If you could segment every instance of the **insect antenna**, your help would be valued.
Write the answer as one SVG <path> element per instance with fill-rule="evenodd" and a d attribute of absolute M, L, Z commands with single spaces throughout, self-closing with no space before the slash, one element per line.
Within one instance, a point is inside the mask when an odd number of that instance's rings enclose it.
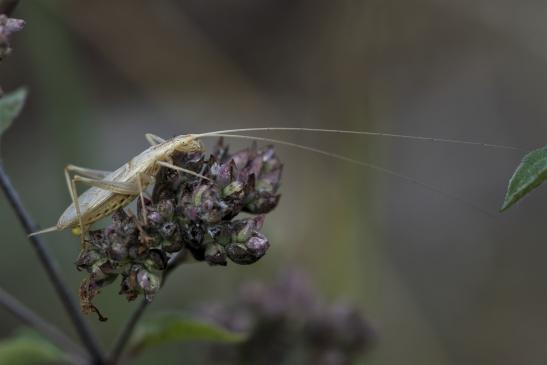
<path fill-rule="evenodd" d="M 524 149 L 516 147 L 504 145 L 454 139 L 431 137 L 408 135 L 367 131 L 345 130 L 314 128 L 290 127 L 257 127 L 253 128 L 246 128 L 223 130 L 193 135 L 197 138 L 213 135 L 239 133 L 265 131 L 299 131 L 336 134 L 374 136 L 413 140 L 418 141 L 423 141 L 450 144 L 472 145 L 481 147 L 512 150 L 519 151 L 523 151 Z"/>
<path fill-rule="evenodd" d="M 486 209 L 476 204 L 457 195 L 447 192 L 432 185 L 423 182 L 414 178 L 377 165 L 320 149 L 287 141 L 269 138 L 246 135 L 224 133 L 220 132 L 213 133 L 207 133 L 199 135 L 193 135 L 196 137 L 220 137 L 251 140 L 260 141 L 282 145 L 297 148 L 303 150 L 312 152 L 350 163 L 375 170 L 391 176 L 393 176 L 439 194 L 462 204 L 480 212 L 491 218 L 495 218 L 494 214 Z"/>

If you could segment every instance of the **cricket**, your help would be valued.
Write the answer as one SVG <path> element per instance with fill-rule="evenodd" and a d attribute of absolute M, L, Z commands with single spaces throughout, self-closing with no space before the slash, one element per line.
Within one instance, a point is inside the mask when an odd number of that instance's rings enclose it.
<path fill-rule="evenodd" d="M 236 134 L 241 133 L 267 131 L 311 132 L 337 134 L 352 134 L 407 139 L 418 141 L 472 145 L 489 148 L 520 150 L 515 147 L 496 144 L 441 138 L 362 131 L 288 127 L 261 127 L 224 130 L 197 134 L 180 135 L 167 140 L 150 133 L 144 135 L 151 146 L 131 159 L 119 168 L 112 172 L 91 169 L 73 165 L 66 165 L 64 172 L 72 204 L 62 213 L 55 226 L 34 232 L 30 236 L 72 228 L 73 233 L 80 236 L 83 243 L 87 229 L 98 220 L 109 215 L 118 209 L 127 206 L 139 196 L 144 206 L 144 191 L 154 181 L 154 177 L 162 166 L 179 172 L 197 176 L 204 179 L 208 178 L 190 170 L 173 165 L 171 157 L 175 151 L 184 153 L 199 152 L 204 150 L 199 138 L 212 137 L 223 137 L 267 142 L 297 148 L 376 170 L 434 191 L 484 213 L 491 214 L 486 210 L 468 201 L 413 178 L 376 165 L 316 148 L 281 140 L 250 135 Z M 88 184 L 90 188 L 80 195 L 77 194 L 76 183 Z"/>

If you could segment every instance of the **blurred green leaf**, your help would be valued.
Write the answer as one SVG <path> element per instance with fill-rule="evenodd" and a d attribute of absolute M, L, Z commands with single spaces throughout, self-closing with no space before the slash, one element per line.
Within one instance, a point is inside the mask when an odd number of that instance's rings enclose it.
<path fill-rule="evenodd" d="M 540 185 L 547 177 L 547 146 L 533 151 L 527 154 L 517 168 L 510 180 L 506 195 L 500 211 L 506 210 L 531 191 Z"/>
<path fill-rule="evenodd" d="M 20 88 L 15 91 L 5 95 L 0 98 L 0 136 L 9 128 L 13 121 L 19 114 L 23 107 L 26 99 L 27 93 L 26 88 Z"/>
<path fill-rule="evenodd" d="M 64 358 L 63 353 L 49 342 L 35 334 L 25 332 L 4 340 L 0 341 L 0 364 L 21 365 L 32 365 L 53 363 L 58 364 L 63 362 Z"/>
<path fill-rule="evenodd" d="M 169 342 L 180 341 L 204 341 L 230 343 L 237 343 L 245 340 L 246 336 L 239 333 L 232 332 L 215 324 L 183 315 L 179 314 L 164 314 L 154 319 L 146 322 L 138 328 L 133 338 L 132 345 L 132 353 L 138 353 L 148 348 Z"/>

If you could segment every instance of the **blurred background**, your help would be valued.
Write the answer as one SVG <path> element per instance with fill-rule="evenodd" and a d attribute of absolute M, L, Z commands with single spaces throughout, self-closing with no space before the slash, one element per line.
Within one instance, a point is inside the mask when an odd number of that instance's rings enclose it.
<path fill-rule="evenodd" d="M 145 132 L 167 137 L 185 133 L 244 127 L 279 126 L 351 129 L 470 140 L 510 145 L 529 149 L 544 145 L 547 128 L 547 3 L 542 0 L 406 0 L 237 0 L 217 2 L 191 0 L 137 1 L 49 1 L 23 1 L 13 16 L 27 20 L 26 29 L 14 37 L 14 53 L 0 65 L 0 84 L 6 92 L 25 84 L 30 90 L 29 105 L 1 142 L 6 167 L 25 202 L 41 227 L 53 225 L 70 201 L 62 171 L 67 163 L 107 170 L 117 168 L 146 147 Z M 266 136 L 318 147 L 388 168 L 470 201 L 493 214 L 489 216 L 471 206 L 405 180 L 307 152 L 278 147 L 285 165 L 281 204 L 267 219 L 264 231 L 273 244 L 268 254 L 255 265 L 219 267 L 192 265 L 177 270 L 147 314 L 163 309 L 188 310 L 207 302 L 229 300 L 240 283 L 255 278 L 270 283 L 278 273 L 296 267 L 307 272 L 328 301 L 343 300 L 358 306 L 378 334 L 378 342 L 361 364 L 544 364 L 547 356 L 547 253 L 545 222 L 547 191 L 544 187 L 503 215 L 498 214 L 508 179 L 524 152 L 384 138 L 296 133 L 262 134 Z M 0 199 L 0 285 L 46 317 L 72 333 L 71 326 L 3 195 Z M 101 294 L 96 303 L 111 318 L 106 324 L 88 317 L 104 343 L 109 345 L 135 305 L 118 296 L 115 284 Z M 79 250 L 79 240 L 66 231 L 45 237 L 75 293 L 83 276 L 73 265 Z M 147 364 L 161 356 L 166 365 L 190 358 L 196 346 L 167 345 L 134 363 Z M 20 324 L 4 311 L 0 311 L 0 337 L 8 335 Z M 234 148 L 249 144 L 235 140 Z"/>

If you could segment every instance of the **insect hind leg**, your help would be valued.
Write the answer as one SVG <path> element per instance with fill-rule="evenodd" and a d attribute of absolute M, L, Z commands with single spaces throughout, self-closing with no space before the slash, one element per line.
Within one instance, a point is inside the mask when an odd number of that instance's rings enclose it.
<path fill-rule="evenodd" d="M 67 171 L 75 173 L 81 175 L 85 177 L 96 179 L 104 179 L 107 175 L 111 173 L 110 171 L 99 170 L 86 168 L 70 164 L 65 167 Z"/>
<path fill-rule="evenodd" d="M 137 180 L 139 191 L 140 200 L 142 208 L 142 212 L 143 220 L 145 225 L 148 225 L 147 215 L 145 203 L 144 198 L 144 192 L 142 179 L 142 175 L 138 174 Z"/>
<path fill-rule="evenodd" d="M 84 242 L 85 228 L 82 217 L 81 213 L 75 181 L 75 179 L 70 177 L 70 173 L 69 172 L 73 166 L 70 165 L 65 167 L 64 172 L 67 185 L 73 204 L 74 204 L 78 220 L 80 227 L 80 240 L 83 247 Z"/>
<path fill-rule="evenodd" d="M 151 146 L 153 146 L 166 142 L 166 140 L 156 135 L 150 133 L 146 133 L 145 136 L 146 140 L 148 141 Z"/>

